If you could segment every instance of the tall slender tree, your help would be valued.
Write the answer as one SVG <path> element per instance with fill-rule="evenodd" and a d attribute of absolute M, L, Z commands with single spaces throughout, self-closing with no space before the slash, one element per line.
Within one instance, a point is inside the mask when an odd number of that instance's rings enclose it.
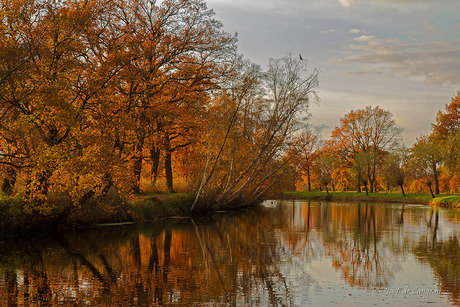
<path fill-rule="evenodd" d="M 360 164 L 364 163 L 363 167 L 357 169 L 357 181 L 358 192 L 360 192 L 362 179 L 364 175 L 369 182 L 370 192 L 374 192 L 376 177 L 377 179 L 377 167 L 390 150 L 396 147 L 401 141 L 401 137 L 402 129 L 396 125 L 395 121 L 391 113 L 378 107 L 372 107 L 370 106 L 363 109 L 351 111 L 340 120 L 341 124 L 333 130 L 331 139 L 329 145 L 342 160 L 350 166 L 355 162 L 357 155 L 363 153 L 371 158 L 362 160 Z"/>

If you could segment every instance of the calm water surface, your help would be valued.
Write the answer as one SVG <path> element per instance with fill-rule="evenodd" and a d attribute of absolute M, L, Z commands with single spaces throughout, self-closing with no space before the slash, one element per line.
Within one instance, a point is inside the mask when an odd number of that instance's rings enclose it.
<path fill-rule="evenodd" d="M 459 291 L 460 287 L 460 215 L 453 212 L 414 205 L 357 203 L 326 203 L 298 201 L 265 202 L 263 207 L 236 213 L 222 213 L 199 219 L 167 219 L 160 222 L 137 225 L 98 228 L 30 240 L 0 241 L 0 306 L 26 305 L 131 306 L 173 305 L 218 306 L 439 306 L 460 305 Z"/>

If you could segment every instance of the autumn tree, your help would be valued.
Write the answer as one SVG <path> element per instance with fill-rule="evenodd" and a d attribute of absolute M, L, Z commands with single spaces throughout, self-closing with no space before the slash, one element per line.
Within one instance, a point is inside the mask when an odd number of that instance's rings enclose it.
<path fill-rule="evenodd" d="M 457 176 L 460 180 L 460 131 L 457 131 L 456 133 L 448 136 L 443 145 L 443 155 L 445 164 L 451 173 Z"/>
<path fill-rule="evenodd" d="M 116 75 L 123 63 L 118 55 L 123 45 L 123 35 L 111 33 L 114 27 L 109 18 L 113 2 L 61 2 L 39 1 L 20 2 L 7 0 L 2 2 L 2 27 L 1 32 L 4 56 L 0 60 L 1 73 L 0 108 L 4 109 L 0 134 L 2 139 L 3 163 L 16 168 L 25 168 L 30 175 L 27 190 L 30 197 L 45 198 L 49 190 L 51 177 L 61 169 L 78 181 L 78 177 L 66 167 L 77 164 L 75 159 L 80 159 L 79 149 L 83 147 L 81 143 L 83 134 L 89 131 L 86 127 L 91 124 L 93 118 L 87 117 L 92 113 L 91 106 L 100 105 L 99 96 L 112 78 Z M 12 140 L 11 135 L 17 136 Z"/>
<path fill-rule="evenodd" d="M 300 135 L 300 140 L 304 143 L 300 151 L 295 160 L 295 162 L 299 164 L 305 174 L 307 178 L 307 187 L 308 191 L 311 191 L 311 187 L 312 167 L 315 160 L 322 146 L 322 139 L 319 131 L 317 130 L 310 129 Z"/>
<path fill-rule="evenodd" d="M 442 161 L 441 151 L 440 147 L 429 138 L 425 136 L 418 139 L 411 150 L 411 171 L 415 178 L 421 181 L 428 187 L 433 198 L 435 194 L 439 194 L 439 184 L 440 168 Z M 435 189 L 433 192 L 433 184 Z"/>
<path fill-rule="evenodd" d="M 160 149 L 164 152 L 165 170 L 169 190 L 173 192 L 171 155 L 176 149 L 188 146 L 199 137 L 201 118 L 210 100 L 210 94 L 227 78 L 232 76 L 231 69 L 236 48 L 236 38 L 222 31 L 222 24 L 213 18 L 213 12 L 200 0 L 168 1 L 127 1 L 123 0 L 58 2 L 43 0 L 22 2 L 5 0 L 1 2 L 0 49 L 0 108 L 2 115 L 0 126 L 0 162 L 4 175 L 2 190 L 11 193 L 19 170 L 29 177 L 25 191 L 29 198 L 46 200 L 50 187 L 81 203 L 94 196 L 98 190 L 103 194 L 112 188 L 123 189 L 127 184 L 135 192 L 140 192 L 139 181 L 145 155 L 145 148 L 150 149 L 158 167 Z"/>
<path fill-rule="evenodd" d="M 315 170 L 318 175 L 321 184 L 325 187 L 327 194 L 329 194 L 329 186 L 332 182 L 332 175 L 334 171 L 338 166 L 338 162 L 335 156 L 327 154 L 324 150 L 317 158 L 314 165 L 315 166 Z"/>
<path fill-rule="evenodd" d="M 336 168 L 333 172 L 332 174 L 332 178 L 333 188 L 335 188 L 335 190 L 344 191 L 348 191 L 349 187 L 352 186 L 351 170 L 340 163 L 339 162 Z"/>
<path fill-rule="evenodd" d="M 371 172 L 375 170 L 375 165 L 377 164 L 376 160 L 378 159 L 377 155 L 371 152 L 365 151 L 361 151 L 356 154 L 352 167 L 352 171 L 356 172 L 361 180 L 360 184 L 364 186 L 366 194 L 367 196 L 371 192 L 373 192 L 372 185 L 373 183 L 371 179 L 375 175 Z"/>
<path fill-rule="evenodd" d="M 369 182 L 369 188 L 370 192 L 374 192 L 374 187 L 377 175 L 377 167 L 383 160 L 390 150 L 400 143 L 402 129 L 396 125 L 395 121 L 391 113 L 378 107 L 370 107 L 350 112 L 340 120 L 341 124 L 333 130 L 330 145 L 338 156 L 350 167 L 355 163 L 358 154 L 365 155 L 367 159 L 361 159 L 360 165 L 365 164 L 357 168 L 357 182 L 358 192 L 361 192 L 361 185 L 363 176 L 365 176 Z"/>
<path fill-rule="evenodd" d="M 249 202 L 253 202 L 259 199 L 282 173 L 284 167 L 290 158 L 283 155 L 288 152 L 289 146 L 294 140 L 294 132 L 300 128 L 311 100 L 315 98 L 314 90 L 318 83 L 318 71 L 309 72 L 306 61 L 299 61 L 290 55 L 278 60 L 270 59 L 268 71 L 264 75 L 252 65 L 247 65 L 236 86 L 231 89 L 227 99 L 234 101 L 227 105 L 233 106 L 222 130 L 223 135 L 218 138 L 209 139 L 211 144 L 217 142 L 217 146 L 209 146 L 207 167 L 205 167 L 203 178 L 198 190 L 198 197 L 203 193 L 214 196 L 215 202 L 227 205 L 231 204 L 238 200 L 245 199 Z M 239 158 L 223 155 L 232 144 L 238 145 L 241 151 L 230 150 Z M 218 178 L 218 165 L 227 164 L 228 171 L 224 173 L 224 178 Z M 226 182 L 219 187 L 212 187 L 212 182 Z"/>
<path fill-rule="evenodd" d="M 408 149 L 403 146 L 394 150 L 389 154 L 385 160 L 383 167 L 383 171 L 388 180 L 389 183 L 396 184 L 400 188 L 402 193 L 404 197 L 406 196 L 404 188 L 404 185 L 410 173 L 409 169 L 409 165 L 410 153 Z"/>
<path fill-rule="evenodd" d="M 137 55 L 123 70 L 122 79 L 117 89 L 126 104 L 124 111 L 135 118 L 133 130 L 136 137 L 133 158 L 133 171 L 136 179 L 133 188 L 134 192 L 140 192 L 140 178 L 145 146 L 149 149 L 152 162 L 152 175 L 156 179 L 160 152 L 163 152 L 165 174 L 168 191 L 173 192 L 172 163 L 172 154 L 176 149 L 190 145 L 194 138 L 193 133 L 200 124 L 200 117 L 209 101 L 210 91 L 218 88 L 223 79 L 231 75 L 231 64 L 236 52 L 235 37 L 223 31 L 221 23 L 215 19 L 213 11 L 207 8 L 203 0 L 190 0 L 178 1 L 173 0 L 164 2 L 137 1 L 129 2 L 123 9 L 123 13 L 132 19 L 123 21 L 131 34 L 130 52 Z"/>
<path fill-rule="evenodd" d="M 445 106 L 445 111 L 439 111 L 436 118 L 436 123 L 432 125 L 433 132 L 434 138 L 445 139 L 449 137 L 449 136 L 457 133 L 460 129 L 460 92 L 458 92 L 454 98 L 453 96 L 451 103 Z"/>
<path fill-rule="evenodd" d="M 446 166 L 452 175 L 460 176 L 460 122 L 460 92 L 458 92 L 456 96 L 452 98 L 451 104 L 446 105 L 444 111 L 439 111 L 436 119 L 436 123 L 432 125 L 432 130 L 431 139 L 439 145 L 442 149 L 443 158 Z"/>
<path fill-rule="evenodd" d="M 25 183 L 21 194 L 39 208 L 50 211 L 52 206 L 43 206 L 52 194 L 62 196 L 76 208 L 97 197 L 104 197 L 110 192 L 141 192 L 140 179 L 148 158 L 152 164 L 151 175 L 156 178 L 160 161 L 163 157 L 167 189 L 173 193 L 173 152 L 187 150 L 197 162 L 192 168 L 204 175 L 194 184 L 198 199 L 203 196 L 220 204 L 231 205 L 246 197 L 250 203 L 260 199 L 288 168 L 289 161 L 300 152 L 288 150 L 295 147 L 297 132 L 307 124 L 309 103 L 316 98 L 315 89 L 318 84 L 318 71 L 310 71 L 306 61 L 296 59 L 290 55 L 278 60 L 271 60 L 266 72 L 236 55 L 236 37 L 226 33 L 202 0 L 173 0 L 159 1 L 135 0 L 81 1 L 77 0 L 61 1 L 42 0 L 22 1 L 0 0 L 0 166 L 4 177 L 2 190 L 8 194 L 14 191 L 18 174 L 23 175 Z"/>

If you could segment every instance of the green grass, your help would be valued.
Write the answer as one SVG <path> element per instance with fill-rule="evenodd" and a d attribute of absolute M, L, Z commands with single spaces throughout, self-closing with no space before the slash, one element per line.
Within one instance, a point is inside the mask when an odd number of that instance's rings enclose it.
<path fill-rule="evenodd" d="M 432 200 L 430 203 L 432 205 L 448 208 L 455 209 L 459 209 L 460 207 L 460 196 L 458 195 L 446 195 L 444 196 L 439 196 Z"/>
<path fill-rule="evenodd" d="M 414 202 L 428 204 L 433 201 L 434 202 L 445 199 L 439 203 L 442 204 L 456 200 L 460 200 L 460 196 L 444 195 L 438 196 L 433 200 L 430 194 L 406 194 L 405 198 L 402 193 L 370 193 L 367 196 L 366 193 L 348 192 L 329 192 L 330 197 L 326 192 L 312 191 L 314 192 L 295 192 L 286 192 L 284 193 L 286 197 L 292 197 L 292 196 L 300 198 L 321 199 L 350 200 L 382 201 L 397 202 Z"/>

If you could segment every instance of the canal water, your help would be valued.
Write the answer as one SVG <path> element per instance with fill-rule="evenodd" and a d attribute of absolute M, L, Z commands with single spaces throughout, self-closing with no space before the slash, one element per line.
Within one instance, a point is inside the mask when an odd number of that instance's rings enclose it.
<path fill-rule="evenodd" d="M 455 306 L 460 304 L 460 214 L 446 210 L 434 210 L 427 206 L 374 203 L 337 203 L 294 201 L 267 201 L 261 207 L 237 212 L 223 212 L 200 218 L 174 218 L 134 225 L 100 227 L 30 239 L 0 240 L 0 306 L 44 305 L 87 306 L 145 306 L 164 305 L 199 306 Z"/>

